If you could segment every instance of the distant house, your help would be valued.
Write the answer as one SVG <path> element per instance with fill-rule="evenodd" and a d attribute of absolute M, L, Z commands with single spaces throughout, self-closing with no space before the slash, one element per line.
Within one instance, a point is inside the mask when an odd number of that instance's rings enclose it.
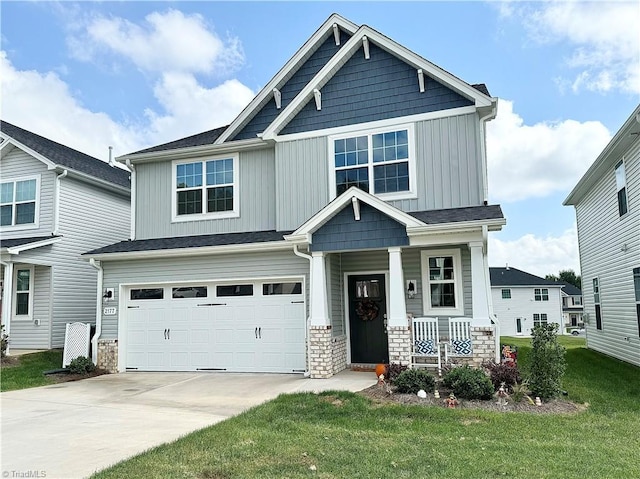
<path fill-rule="evenodd" d="M 565 282 L 561 292 L 562 298 L 563 322 L 567 329 L 583 327 L 583 308 L 582 291 L 574 285 Z"/>
<path fill-rule="evenodd" d="M 494 313 L 497 317 L 500 325 L 501 335 L 530 335 L 533 327 L 540 324 L 558 323 L 559 327 L 559 332 L 564 333 L 564 326 L 562 304 L 562 289 L 564 284 L 545 279 L 512 267 L 490 267 L 490 278 Z"/>
<path fill-rule="evenodd" d="M 130 172 L 3 121 L 0 125 L 1 204 L 0 249 L 2 288 L 2 322 L 10 338 L 9 349 L 45 349 L 63 346 L 66 323 L 78 321 L 95 324 L 98 271 L 80 256 L 83 252 L 116 240 L 128 238 L 130 233 Z"/>
<path fill-rule="evenodd" d="M 576 213 L 584 298 L 584 313 L 588 347 L 633 364 L 640 366 L 640 104 L 590 167 L 563 203 L 574 206 Z"/>

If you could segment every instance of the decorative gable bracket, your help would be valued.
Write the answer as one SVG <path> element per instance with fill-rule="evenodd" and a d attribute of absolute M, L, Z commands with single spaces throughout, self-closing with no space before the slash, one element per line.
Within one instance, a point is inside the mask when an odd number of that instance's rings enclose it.
<path fill-rule="evenodd" d="M 425 91 L 425 83 L 424 74 L 422 69 L 418 69 L 417 72 L 418 79 L 419 83 L 419 88 L 421 93 L 424 93 Z"/>
<path fill-rule="evenodd" d="M 277 88 L 273 88 L 274 102 L 275 100 L 276 107 L 277 109 L 281 109 L 281 93 Z"/>
<path fill-rule="evenodd" d="M 367 37 L 366 35 L 362 37 L 363 46 L 364 52 L 364 56 L 366 60 L 370 59 L 369 44 L 369 42 Z"/>
<path fill-rule="evenodd" d="M 336 22 L 333 25 L 333 31 L 335 43 L 336 46 L 340 46 L 340 30 Z"/>
<path fill-rule="evenodd" d="M 320 90 L 316 88 L 316 89 L 313 90 L 314 97 L 315 97 L 316 108 L 319 112 L 321 109 L 321 94 Z"/>

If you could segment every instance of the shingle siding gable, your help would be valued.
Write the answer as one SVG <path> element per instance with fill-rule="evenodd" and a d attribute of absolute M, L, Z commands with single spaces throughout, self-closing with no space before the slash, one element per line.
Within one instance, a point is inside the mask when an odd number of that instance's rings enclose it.
<path fill-rule="evenodd" d="M 322 87 L 322 108 L 319 112 L 313 99 L 282 129 L 281 134 L 290 134 L 380 120 L 473 105 L 472 101 L 425 75 L 425 93 L 420 93 L 416 69 L 400 59 L 375 45 L 370 44 L 370 59 L 366 61 L 362 48 L 358 49 L 339 71 Z"/>
<path fill-rule="evenodd" d="M 332 33 L 323 43 L 280 89 L 282 104 L 282 109 L 277 109 L 272 96 L 269 100 L 255 116 L 245 125 L 241 131 L 232 138 L 232 140 L 238 140 L 255 138 L 257 134 L 261 133 L 298 94 L 307 84 L 324 66 L 350 37 L 348 33 L 341 31 L 341 43 L 339 46 L 335 44 L 335 40 Z"/>

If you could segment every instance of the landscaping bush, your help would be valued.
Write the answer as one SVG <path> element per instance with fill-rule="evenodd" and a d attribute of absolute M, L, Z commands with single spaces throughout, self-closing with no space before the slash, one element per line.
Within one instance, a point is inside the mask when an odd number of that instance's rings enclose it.
<path fill-rule="evenodd" d="M 397 363 L 392 363 L 387 366 L 385 377 L 389 382 L 393 383 L 400 374 L 404 371 L 408 370 L 408 366 Z"/>
<path fill-rule="evenodd" d="M 558 396 L 561 392 L 561 381 L 566 368 L 565 353 L 565 348 L 558 343 L 557 336 L 558 324 L 553 323 L 536 326 L 532 329 L 532 351 L 531 349 L 528 371 L 528 383 L 533 395 L 538 396 L 543 399 L 550 399 Z"/>
<path fill-rule="evenodd" d="M 397 388 L 398 392 L 403 393 L 416 394 L 419 390 L 423 390 L 426 392 L 433 392 L 435 388 L 435 379 L 428 371 L 421 369 L 406 369 L 397 376 L 394 381 L 394 384 Z"/>
<path fill-rule="evenodd" d="M 73 374 L 85 374 L 93 372 L 95 370 L 95 366 L 92 361 L 88 358 L 83 356 L 79 356 L 71 361 L 68 367 L 69 371 Z"/>
<path fill-rule="evenodd" d="M 493 396 L 494 390 L 493 385 L 489 377 L 482 370 L 473 368 L 467 365 L 452 369 L 443 377 L 443 381 L 444 386 L 451 390 L 458 398 L 471 399 L 489 399 Z"/>
<path fill-rule="evenodd" d="M 487 370 L 495 390 L 497 390 L 503 382 L 506 389 L 511 390 L 516 383 L 521 382 L 521 376 L 518 367 L 512 362 L 497 363 L 492 360 L 491 361 L 487 361 L 483 364 L 483 368 Z"/>

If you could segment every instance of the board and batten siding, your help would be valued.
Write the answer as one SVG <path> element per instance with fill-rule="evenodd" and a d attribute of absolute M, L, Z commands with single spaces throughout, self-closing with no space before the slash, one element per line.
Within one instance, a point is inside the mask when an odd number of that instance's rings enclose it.
<path fill-rule="evenodd" d="M 344 315 L 344 287 L 341 263 L 341 254 L 329 254 L 327 260 L 328 270 L 327 268 L 328 295 L 329 309 L 331 317 L 332 333 L 333 337 L 338 337 L 346 335 Z"/>
<path fill-rule="evenodd" d="M 621 218 L 618 213 L 617 194 L 614 165 L 598 181 L 576 207 L 581 264 L 582 286 L 588 347 L 603 353 L 640 366 L 640 344 L 633 279 L 633 268 L 640 267 L 640 140 L 636 140 L 625 156 L 626 187 L 628 202 L 628 212 Z M 593 283 L 595 277 L 599 278 L 602 330 L 596 329 Z"/>
<path fill-rule="evenodd" d="M 276 229 L 274 149 L 263 149 L 243 152 L 239 153 L 239 179 L 238 192 L 233 194 L 239 194 L 239 217 L 172 222 L 172 202 L 175 193 L 172 189 L 173 166 L 171 161 L 165 161 L 136 165 L 136 239 L 142 239 L 250 231 L 264 231 Z"/>
<path fill-rule="evenodd" d="M 118 339 L 118 318 L 123 312 L 122 308 L 125 303 L 120 296 L 120 285 L 150 285 L 162 283 L 181 284 L 187 282 L 199 281 L 207 282 L 262 278 L 289 277 L 305 277 L 307 306 L 308 309 L 309 261 L 294 255 L 292 250 L 204 256 L 195 256 L 172 258 L 156 258 L 152 259 L 103 262 L 104 275 L 103 282 L 105 288 L 115 288 L 116 295 L 114 301 L 104 302 L 104 306 L 117 307 L 117 315 L 102 315 L 102 339 Z"/>
<path fill-rule="evenodd" d="M 31 319 L 27 320 L 14 319 L 11 321 L 10 340 L 11 349 L 47 349 L 51 348 L 50 341 L 51 315 L 51 268 L 47 266 L 37 265 L 34 267 L 33 290 L 33 308 Z M 16 263 L 13 271 L 29 265 Z M 38 319 L 39 325 L 34 321 Z M 15 303 L 13 307 L 15 311 Z"/>
<path fill-rule="evenodd" d="M 3 153 L 0 161 L 2 181 L 29 176 L 40 175 L 38 226 L 27 229 L 11 230 L 11 228 L 1 228 L 2 239 L 44 236 L 50 235 L 54 227 L 54 201 L 56 173 L 48 170 L 45 164 L 16 147 L 7 153 Z"/>
<path fill-rule="evenodd" d="M 417 193 L 416 199 L 388 201 L 394 206 L 404 211 L 418 211 L 469 206 L 480 206 L 483 202 L 483 177 L 481 169 L 479 137 L 479 123 L 476 113 L 415 122 Z M 294 230 L 329 203 L 329 182 L 336 179 L 330 178 L 329 143 L 328 137 L 316 137 L 276 143 L 276 209 L 277 230 Z"/>

